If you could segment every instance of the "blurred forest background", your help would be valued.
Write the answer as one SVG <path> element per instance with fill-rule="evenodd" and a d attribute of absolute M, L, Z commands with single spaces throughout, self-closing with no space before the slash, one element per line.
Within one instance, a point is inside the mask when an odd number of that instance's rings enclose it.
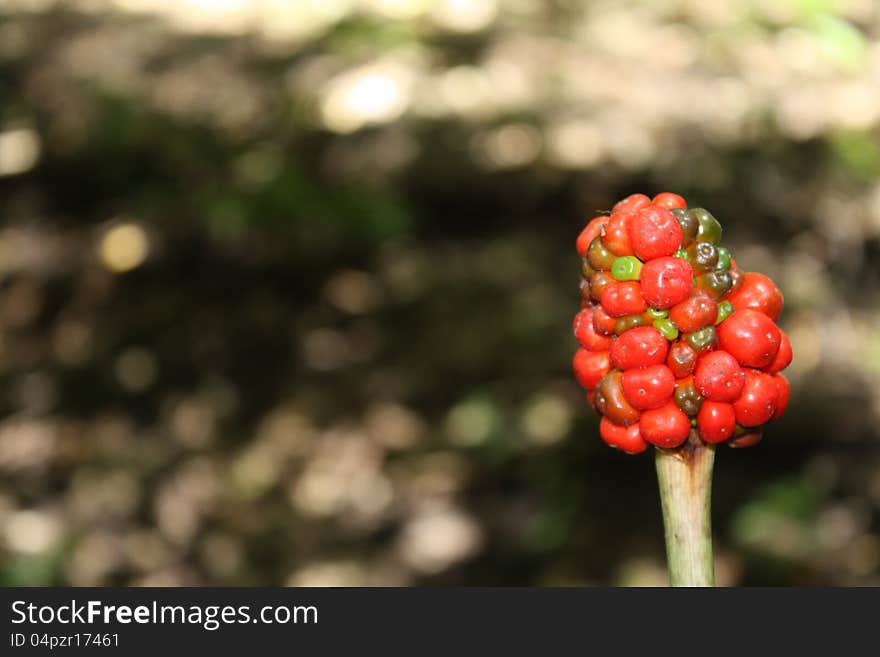
<path fill-rule="evenodd" d="M 771 274 L 787 295 L 782 322 L 794 341 L 793 404 L 757 448 L 719 451 L 714 496 L 718 579 L 722 585 L 879 585 L 880 568 L 880 4 L 870 0 L 195 0 L 2 0 L 0 15 L 0 584 L 441 585 L 665 584 L 660 509 L 651 457 L 626 457 L 604 446 L 570 369 L 580 266 L 573 242 L 584 222 L 628 193 L 673 190 L 716 214 L 741 267 Z"/>

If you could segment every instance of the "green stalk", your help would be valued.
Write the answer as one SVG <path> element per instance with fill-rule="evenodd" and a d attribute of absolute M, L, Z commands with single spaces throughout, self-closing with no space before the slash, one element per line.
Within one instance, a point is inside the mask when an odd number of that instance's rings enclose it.
<path fill-rule="evenodd" d="M 704 443 L 693 429 L 686 443 L 677 449 L 655 448 L 655 457 L 664 523 L 668 567 L 671 585 L 675 587 L 714 586 L 714 566 L 712 552 L 711 517 L 710 513 L 712 473 L 715 451 L 715 445 Z"/>

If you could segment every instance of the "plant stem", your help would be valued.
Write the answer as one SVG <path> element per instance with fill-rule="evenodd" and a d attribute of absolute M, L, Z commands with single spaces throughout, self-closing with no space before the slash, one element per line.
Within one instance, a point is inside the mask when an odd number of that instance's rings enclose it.
<path fill-rule="evenodd" d="M 711 517 L 710 513 L 712 473 L 715 451 L 715 445 L 703 443 L 696 431 L 692 430 L 688 439 L 681 447 L 672 450 L 655 448 L 655 457 L 664 523 L 668 567 L 671 586 L 679 587 L 714 586 L 714 566 L 712 552 Z"/>

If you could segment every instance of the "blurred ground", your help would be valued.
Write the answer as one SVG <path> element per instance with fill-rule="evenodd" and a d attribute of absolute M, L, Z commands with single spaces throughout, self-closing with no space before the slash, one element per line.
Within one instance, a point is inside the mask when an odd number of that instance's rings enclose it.
<path fill-rule="evenodd" d="M 572 0 L 116 0 L 4 0 L 0 13 L 0 576 L 2 584 L 657 584 L 665 581 L 660 513 L 651 458 L 627 458 L 605 447 L 570 372 L 571 320 L 579 302 L 575 237 L 586 220 L 627 193 L 675 190 L 720 218 L 740 266 L 771 274 L 787 294 L 782 324 L 794 340 L 793 405 L 755 450 L 721 450 L 716 466 L 715 509 L 719 579 L 723 584 L 880 585 L 880 258 L 880 7 L 870 0 L 677 0 L 576 2 Z"/>

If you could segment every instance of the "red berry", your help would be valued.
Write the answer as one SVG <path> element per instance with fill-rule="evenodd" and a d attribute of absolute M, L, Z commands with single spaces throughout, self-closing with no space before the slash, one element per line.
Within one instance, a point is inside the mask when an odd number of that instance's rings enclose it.
<path fill-rule="evenodd" d="M 582 346 L 587 349 L 593 351 L 609 350 L 613 342 L 611 338 L 599 334 L 595 331 L 593 320 L 595 309 L 591 307 L 582 310 L 575 316 L 573 326 L 574 335 Z"/>
<path fill-rule="evenodd" d="M 629 454 L 637 454 L 645 451 L 648 446 L 647 442 L 641 437 L 639 423 L 633 424 L 627 427 L 615 424 L 606 417 L 603 417 L 600 422 L 600 435 L 607 444 Z"/>
<path fill-rule="evenodd" d="M 674 448 L 684 443 L 688 436 L 691 428 L 690 420 L 687 416 L 672 400 L 659 408 L 645 411 L 642 415 L 639 424 L 642 437 L 648 442 L 657 446 L 667 448 Z"/>
<path fill-rule="evenodd" d="M 718 304 L 705 294 L 698 293 L 692 295 L 684 301 L 672 307 L 668 315 L 681 333 L 691 333 L 707 326 L 714 325 L 718 314 Z"/>
<path fill-rule="evenodd" d="M 581 348 L 576 353 L 573 360 L 573 365 L 575 376 L 579 383 L 586 389 L 593 389 L 610 369 L 609 352 L 605 351 L 591 351 Z"/>
<path fill-rule="evenodd" d="M 616 369 L 626 370 L 638 367 L 646 367 L 665 363 L 668 350 L 668 343 L 659 331 L 652 327 L 644 326 L 628 330 L 615 340 L 610 351 L 611 362 Z"/>
<path fill-rule="evenodd" d="M 599 236 L 602 227 L 606 222 L 608 217 L 603 215 L 593 218 L 581 232 L 576 241 L 576 247 L 577 251 L 582 258 L 586 256 L 590 244 L 595 238 Z"/>
<path fill-rule="evenodd" d="M 616 203 L 613 209 L 614 213 L 620 212 L 632 214 L 642 208 L 651 204 L 650 198 L 643 194 L 637 193 L 638 194 L 633 194 Z"/>
<path fill-rule="evenodd" d="M 746 309 L 736 311 L 717 327 L 717 332 L 719 348 L 730 353 L 743 366 L 758 368 L 766 367 L 772 363 L 780 347 L 781 335 L 773 320 L 763 313 L 753 310 Z"/>
<path fill-rule="evenodd" d="M 632 214 L 625 212 L 614 212 L 606 224 L 602 236 L 602 243 L 609 251 L 618 256 L 625 256 L 633 254 L 630 237 L 630 226 L 632 218 Z"/>
<path fill-rule="evenodd" d="M 694 374 L 694 382 L 697 389 L 704 398 L 717 402 L 732 402 L 739 398 L 742 393 L 745 382 L 745 376 L 736 359 L 726 351 L 712 351 L 704 354 L 697 362 Z"/>
<path fill-rule="evenodd" d="M 670 346 L 666 363 L 674 375 L 676 379 L 680 379 L 689 375 L 693 372 L 697 358 L 697 352 L 688 343 L 681 341 L 677 341 Z"/>
<path fill-rule="evenodd" d="M 741 396 L 733 404 L 737 423 L 745 427 L 754 427 L 764 424 L 772 418 L 776 410 L 779 394 L 779 390 L 773 376 L 753 369 L 745 369 L 745 385 Z"/>
<path fill-rule="evenodd" d="M 639 210 L 630 223 L 630 239 L 633 251 L 641 260 L 646 261 L 661 257 L 670 256 L 680 248 L 683 235 L 682 229 L 676 218 L 667 208 L 654 205 L 650 205 Z"/>
<path fill-rule="evenodd" d="M 790 390 L 790 385 L 787 379 L 784 375 L 778 374 L 773 377 L 778 391 L 778 397 L 775 411 L 771 419 L 778 419 L 783 415 L 789 403 L 791 391 Z"/>
<path fill-rule="evenodd" d="M 703 403 L 697 416 L 697 424 L 700 435 L 707 443 L 719 443 L 733 436 L 736 420 L 734 409 L 732 404 L 707 400 Z"/>
<path fill-rule="evenodd" d="M 640 410 L 658 408 L 668 402 L 675 390 L 675 379 L 669 368 L 664 365 L 654 365 L 641 369 L 630 369 L 623 373 L 622 380 L 623 393 L 632 406 Z"/>
<path fill-rule="evenodd" d="M 780 333 L 781 339 L 779 348 L 776 355 L 771 363 L 765 370 L 768 374 L 776 374 L 786 368 L 791 363 L 793 355 L 791 345 L 788 337 L 786 333 L 780 329 Z"/>
<path fill-rule="evenodd" d="M 652 204 L 670 209 L 679 208 L 686 208 L 687 206 L 685 199 L 679 195 L 669 192 L 663 192 L 653 197 Z"/>
<path fill-rule="evenodd" d="M 741 286 L 727 298 L 736 310 L 750 309 L 761 312 L 776 321 L 781 313 L 784 303 L 783 294 L 770 278 L 759 273 L 753 272 L 744 273 Z"/>
<path fill-rule="evenodd" d="M 680 258 L 670 257 L 662 257 L 650 261 L 644 264 L 641 271 L 640 279 L 642 295 L 647 303 L 654 308 L 669 308 L 685 300 L 690 294 L 693 283 L 693 271 L 689 263 Z"/>
<path fill-rule="evenodd" d="M 593 324 L 595 332 L 600 335 L 609 336 L 615 335 L 614 328 L 615 328 L 616 318 L 612 317 L 600 306 L 595 306 L 593 314 Z"/>
<path fill-rule="evenodd" d="M 610 316 L 617 317 L 640 314 L 646 311 L 647 307 L 641 294 L 641 285 L 635 281 L 620 282 L 611 280 L 606 286 L 601 295 L 601 305 Z"/>

